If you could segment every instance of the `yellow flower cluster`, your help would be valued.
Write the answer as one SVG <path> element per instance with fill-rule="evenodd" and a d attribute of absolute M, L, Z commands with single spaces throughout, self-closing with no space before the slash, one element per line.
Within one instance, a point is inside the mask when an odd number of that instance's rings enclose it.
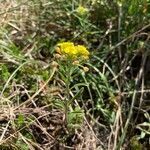
<path fill-rule="evenodd" d="M 76 10 L 77 13 L 82 16 L 87 14 L 88 13 L 88 9 L 80 5 Z"/>
<path fill-rule="evenodd" d="M 65 54 L 65 55 L 70 57 L 73 58 L 82 57 L 84 59 L 88 59 L 89 57 L 89 52 L 83 45 L 79 45 L 75 46 L 74 43 L 70 42 L 64 42 L 57 44 L 57 52 L 60 54 Z"/>

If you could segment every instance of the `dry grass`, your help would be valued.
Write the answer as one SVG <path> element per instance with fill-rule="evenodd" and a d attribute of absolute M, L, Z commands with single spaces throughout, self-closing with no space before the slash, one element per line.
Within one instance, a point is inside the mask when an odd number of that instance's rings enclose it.
<path fill-rule="evenodd" d="M 117 20 L 114 18 L 106 20 L 106 25 L 103 21 L 99 24 L 105 27 L 103 33 L 100 32 L 99 26 L 96 27 L 96 19 L 94 15 L 92 21 L 87 20 L 76 14 L 75 9 L 78 5 L 78 1 L 72 1 L 72 3 L 63 3 L 63 0 L 52 0 L 51 2 L 44 0 L 38 1 L 24 0 L 1 0 L 0 7 L 0 59 L 0 65 L 5 68 L 3 74 L 6 79 L 0 79 L 1 84 L 0 99 L 0 148 L 17 150 L 21 149 L 28 150 L 26 149 L 36 150 L 34 149 L 45 150 L 50 149 L 54 150 L 59 149 L 64 150 L 68 149 L 81 150 L 101 150 L 106 149 L 111 150 L 117 148 L 119 141 L 122 148 L 127 149 L 130 141 L 136 134 L 128 132 L 130 126 L 135 133 L 137 131 L 136 127 L 140 127 L 140 123 L 144 123 L 146 114 L 148 117 L 149 107 L 149 103 L 145 100 L 149 94 L 149 86 L 145 81 L 145 74 L 149 74 L 145 70 L 149 54 L 143 52 L 143 48 L 146 52 L 147 47 L 141 46 L 142 53 L 140 53 L 143 59 L 137 63 L 140 67 L 132 67 L 132 60 L 139 52 L 132 54 L 126 50 L 124 55 L 130 53 L 128 58 L 125 56 L 123 60 L 117 60 L 118 57 L 117 50 L 127 45 L 132 43 L 137 44 L 141 34 L 146 35 L 146 39 L 142 40 L 147 44 L 149 41 L 149 36 L 146 32 L 150 25 L 149 24 L 141 28 L 126 36 L 116 44 L 117 38 L 113 44 L 113 38 L 120 29 L 115 29 Z M 86 90 L 81 99 L 75 98 L 69 111 L 73 110 L 76 106 L 81 107 L 84 113 L 82 125 L 73 131 L 69 130 L 65 119 L 66 115 L 65 108 L 65 83 L 59 74 L 59 70 L 56 66 L 54 67 L 53 62 L 57 61 L 53 54 L 55 44 L 59 41 L 66 39 L 70 39 L 77 43 L 86 43 L 93 51 L 93 47 L 98 47 L 94 56 L 92 61 L 86 64 L 89 70 L 84 76 L 80 74 L 81 79 Z M 133 79 L 126 76 L 127 68 L 132 71 L 132 69 L 138 70 L 136 74 L 137 78 Z M 74 98 L 82 83 L 77 89 L 69 90 L 70 98 Z M 95 3 L 88 8 L 93 8 L 88 12 L 98 9 Z M 142 142 L 144 147 L 147 143 L 148 139 L 146 134 L 146 142 Z M 140 87 L 134 91 L 134 84 Z M 88 7 L 90 0 L 84 5 Z M 117 64 L 122 64 L 119 70 Z M 139 147 L 142 147 L 139 141 L 137 141 Z M 74 84 L 78 84 L 77 78 Z M 135 121 L 133 115 L 137 116 Z M 119 140 L 122 134 L 122 141 Z M 138 112 L 136 115 L 136 108 Z"/>

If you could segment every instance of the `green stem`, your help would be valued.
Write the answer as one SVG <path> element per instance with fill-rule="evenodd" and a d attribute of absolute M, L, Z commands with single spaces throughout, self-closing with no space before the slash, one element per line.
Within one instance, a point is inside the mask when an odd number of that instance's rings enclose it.
<path fill-rule="evenodd" d="M 71 75 L 71 68 L 70 63 L 69 61 L 66 69 L 66 94 L 65 107 L 65 121 L 67 126 L 68 120 L 68 113 L 69 109 L 68 111 L 69 107 L 70 93 L 70 89 Z"/>
<path fill-rule="evenodd" d="M 125 124 L 124 130 L 122 134 L 118 145 L 116 149 L 116 150 L 120 150 L 125 138 L 129 124 L 130 121 L 133 113 L 133 109 L 136 98 L 136 96 L 137 90 L 135 90 L 133 94 L 131 106 L 129 111 L 128 118 Z"/>

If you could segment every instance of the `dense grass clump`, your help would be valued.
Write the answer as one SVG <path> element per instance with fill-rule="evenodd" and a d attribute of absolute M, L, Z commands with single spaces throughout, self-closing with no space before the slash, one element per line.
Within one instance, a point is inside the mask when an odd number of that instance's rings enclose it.
<path fill-rule="evenodd" d="M 106 0 L 24 0 L 1 0 L 0 7 L 0 90 L 0 149 L 20 150 L 54 150 L 58 149 L 91 150 L 117 150 L 126 149 L 141 150 L 150 148 L 150 103 L 149 99 L 150 91 L 150 56 L 149 52 L 150 44 L 150 0 L 116 0 L 112 1 Z"/>

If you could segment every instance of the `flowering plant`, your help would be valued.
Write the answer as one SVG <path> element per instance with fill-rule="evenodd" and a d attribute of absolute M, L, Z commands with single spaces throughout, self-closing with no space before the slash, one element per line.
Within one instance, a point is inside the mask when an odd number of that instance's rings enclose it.
<path fill-rule="evenodd" d="M 68 128 L 73 128 L 78 126 L 78 124 L 81 124 L 83 119 L 83 112 L 81 108 L 75 107 L 75 109 L 73 109 L 72 105 L 73 101 L 77 98 L 78 94 L 79 96 L 83 90 L 83 88 L 79 90 L 79 92 L 74 96 L 73 97 L 70 95 L 72 87 L 73 82 L 76 77 L 80 71 L 84 72 L 88 72 L 89 70 L 88 68 L 82 65 L 82 61 L 88 59 L 90 54 L 86 47 L 82 45 L 74 45 L 74 43 L 70 42 L 61 42 L 56 45 L 56 50 L 57 54 L 55 54 L 56 61 L 59 63 L 53 63 L 53 65 L 59 68 L 59 71 L 58 71 L 60 79 L 62 79 L 63 82 L 65 86 L 65 89 L 64 94 L 65 94 L 64 101 L 64 106 L 65 118 L 66 124 Z M 76 118 L 79 118 L 77 121 Z"/>

